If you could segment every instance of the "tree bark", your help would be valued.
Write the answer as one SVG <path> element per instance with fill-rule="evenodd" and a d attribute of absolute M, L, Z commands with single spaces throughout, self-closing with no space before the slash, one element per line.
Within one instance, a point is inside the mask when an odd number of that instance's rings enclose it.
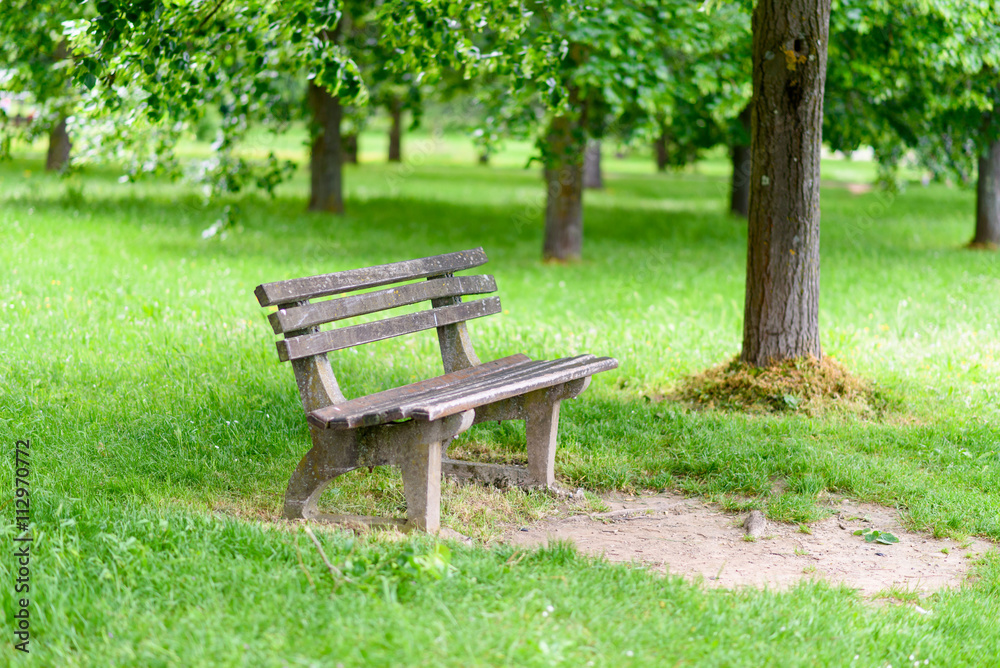
<path fill-rule="evenodd" d="M 391 116 L 391 124 L 389 134 L 388 162 L 401 162 L 402 102 L 398 98 L 394 97 L 390 101 L 389 109 Z"/>
<path fill-rule="evenodd" d="M 823 105 L 829 28 L 830 0 L 759 0 L 753 12 L 753 77 L 751 185 L 742 362 L 762 366 L 810 355 L 821 358 L 818 321 L 820 277 L 820 192 L 819 187 Z"/>
<path fill-rule="evenodd" d="M 67 129 L 66 115 L 60 114 L 59 118 L 49 131 L 49 139 L 45 170 L 50 171 L 62 171 L 68 166 L 72 145 Z M 62 39 L 57 45 L 53 57 L 54 65 L 65 59 L 68 54 L 68 45 L 66 39 Z"/>
<path fill-rule="evenodd" d="M 583 176 L 583 187 L 589 189 L 599 189 L 603 188 L 603 180 L 601 166 L 601 141 L 593 140 L 587 143 L 584 157 Z"/>
<path fill-rule="evenodd" d="M 579 259 L 582 253 L 583 221 L 582 201 L 583 195 L 583 163 L 584 143 L 579 140 L 571 119 L 564 116 L 553 118 L 546 137 L 546 161 L 544 173 L 547 189 L 547 199 L 543 258 L 564 261 Z"/>
<path fill-rule="evenodd" d="M 730 209 L 731 213 L 746 219 L 749 214 L 751 167 L 751 149 L 749 145 L 751 112 L 749 104 L 739 115 L 739 120 L 746 135 L 746 141 L 735 141 L 731 148 L 732 167 Z"/>
<path fill-rule="evenodd" d="M 669 163 L 669 156 L 667 146 L 667 136 L 664 130 L 655 141 L 655 154 L 657 171 L 661 172 L 665 171 Z"/>
<path fill-rule="evenodd" d="M 340 129 L 342 111 L 339 99 L 310 80 L 308 94 L 309 104 L 312 114 L 312 140 L 310 158 L 311 192 L 308 208 L 311 211 L 321 211 L 339 214 L 343 213 L 342 177 L 342 155 Z"/>
<path fill-rule="evenodd" d="M 977 247 L 995 248 L 1000 246 L 1000 139 L 990 144 L 985 155 L 981 155 L 978 162 L 977 191 L 977 210 L 975 235 L 970 245 Z"/>
<path fill-rule="evenodd" d="M 342 151 L 342 159 L 344 163 L 358 164 L 358 135 L 355 131 L 354 133 L 343 135 L 341 143 Z"/>
<path fill-rule="evenodd" d="M 49 130 L 49 139 L 45 169 L 48 171 L 63 171 L 68 165 L 71 151 L 72 143 L 67 131 L 67 121 L 65 116 L 60 116 L 57 123 Z"/>
<path fill-rule="evenodd" d="M 484 150 L 479 153 L 478 159 L 478 164 L 484 166 L 488 166 L 490 163 L 490 155 L 488 151 Z"/>

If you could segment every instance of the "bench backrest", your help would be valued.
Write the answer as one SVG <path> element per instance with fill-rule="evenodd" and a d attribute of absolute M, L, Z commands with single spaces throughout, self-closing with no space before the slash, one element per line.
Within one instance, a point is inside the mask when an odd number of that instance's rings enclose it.
<path fill-rule="evenodd" d="M 454 276 L 454 272 L 479 267 L 488 261 L 482 248 L 322 275 L 263 284 L 256 288 L 255 294 L 262 307 L 277 306 L 278 310 L 268 316 L 274 333 L 285 335 L 276 344 L 280 361 L 293 361 L 305 409 L 314 411 L 317 403 L 326 405 L 344 400 L 329 368 L 325 353 L 437 327 L 445 371 L 449 372 L 479 364 L 465 328 L 465 321 L 501 312 L 499 296 L 463 302 L 462 296 L 496 292 L 495 278 L 490 275 Z M 319 325 L 417 303 L 430 300 L 432 308 L 320 332 Z M 316 374 L 329 377 L 327 396 L 307 401 L 303 383 Z M 406 283 L 394 287 L 318 301 L 314 300 L 388 285 Z M 417 279 L 429 279 L 423 282 L 405 283 Z M 302 364 L 310 360 L 309 369 Z"/>

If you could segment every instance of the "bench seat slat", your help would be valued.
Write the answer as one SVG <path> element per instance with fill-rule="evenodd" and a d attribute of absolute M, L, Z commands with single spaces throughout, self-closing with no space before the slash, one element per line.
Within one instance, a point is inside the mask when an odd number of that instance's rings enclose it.
<path fill-rule="evenodd" d="M 348 429 L 364 426 L 371 426 L 408 418 L 434 420 L 480 406 L 589 376 L 618 366 L 617 361 L 611 358 L 588 355 L 549 361 L 532 361 L 521 354 L 474 367 L 314 411 L 307 416 L 310 423 L 321 428 Z"/>
<path fill-rule="evenodd" d="M 524 378 L 537 376 L 544 373 L 562 368 L 571 366 L 587 359 L 593 359 L 593 355 L 587 355 L 580 358 L 565 358 L 554 360 L 539 360 L 481 378 L 471 382 L 458 382 L 438 392 L 415 397 L 399 406 L 399 416 L 404 417 L 412 417 L 412 410 L 427 406 L 431 402 L 444 402 L 474 392 L 488 392 L 493 388 L 501 387 L 519 381 Z"/>
<path fill-rule="evenodd" d="M 614 358 L 600 357 L 564 368 L 546 371 L 542 373 L 532 375 L 510 383 L 506 383 L 498 387 L 482 388 L 442 401 L 431 399 L 423 406 L 416 407 L 409 411 L 411 417 L 423 420 L 435 420 L 476 407 L 517 396 L 540 389 L 591 376 L 597 373 L 617 368 L 618 362 Z"/>
<path fill-rule="evenodd" d="M 482 368 L 488 365 L 481 365 L 426 381 L 381 393 L 379 400 L 368 402 L 371 396 L 358 400 L 355 405 L 345 409 L 346 403 L 335 406 L 342 409 L 343 418 L 331 421 L 322 426 L 337 428 L 360 426 L 370 426 L 409 417 L 410 408 L 426 404 L 429 399 L 442 400 L 461 393 L 508 383 L 530 374 L 536 374 L 557 366 L 565 366 L 581 358 L 574 358 L 552 361 L 533 361 L 526 357 L 523 362 L 490 369 Z M 586 355 L 589 360 L 593 355 Z"/>
<path fill-rule="evenodd" d="M 319 409 L 309 414 L 309 422 L 319 427 L 350 428 L 361 425 L 358 421 L 363 414 L 379 407 L 397 404 L 424 392 L 439 390 L 462 380 L 486 376 L 499 370 L 510 369 L 531 361 L 526 355 L 517 354 L 441 376 L 376 393 Z"/>
<path fill-rule="evenodd" d="M 316 333 L 298 336 L 276 342 L 280 361 L 293 360 L 364 344 L 499 313 L 502 307 L 498 296 L 436 308 Z"/>
<path fill-rule="evenodd" d="M 276 334 L 303 329 L 326 323 L 439 298 L 495 292 L 497 288 L 494 277 L 490 275 L 477 275 L 441 278 L 355 295 L 279 310 L 267 316 Z"/>
<path fill-rule="evenodd" d="M 261 306 L 284 304 L 416 279 L 442 275 L 481 266 L 488 261 L 482 247 L 473 249 L 424 258 L 297 279 L 261 284 L 254 291 Z"/>
<path fill-rule="evenodd" d="M 486 387 L 502 383 L 503 379 L 513 376 L 520 377 L 531 373 L 541 365 L 547 364 L 543 361 L 530 361 L 509 368 L 500 370 L 458 383 L 453 381 L 439 389 L 423 392 L 418 395 L 408 396 L 405 400 L 396 402 L 367 411 L 360 418 L 362 424 L 379 424 L 389 421 L 400 420 L 410 417 L 409 410 L 412 406 L 419 406 L 424 404 L 432 398 L 446 395 L 450 397 L 457 392 L 459 387 Z"/>
<path fill-rule="evenodd" d="M 398 413 L 398 407 L 402 404 L 412 402 L 445 391 L 454 384 L 464 382 L 477 383 L 501 373 L 512 372 L 536 363 L 526 356 L 517 355 L 511 357 L 457 371 L 453 373 L 354 400 L 354 405 L 340 404 L 329 408 L 329 414 L 338 416 L 322 426 L 337 428 L 349 428 L 355 426 L 367 426 L 403 418 L 402 414 Z"/>

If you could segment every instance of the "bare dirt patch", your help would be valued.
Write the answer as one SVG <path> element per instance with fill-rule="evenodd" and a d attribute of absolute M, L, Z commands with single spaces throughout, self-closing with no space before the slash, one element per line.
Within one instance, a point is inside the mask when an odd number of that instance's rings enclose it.
<path fill-rule="evenodd" d="M 821 578 L 832 584 L 844 584 L 868 596 L 888 592 L 922 596 L 939 589 L 957 587 L 967 575 L 972 556 L 992 546 L 988 541 L 972 540 L 963 543 L 905 530 L 895 509 L 846 501 L 838 504 L 836 516 L 809 525 L 807 535 L 798 526 L 768 522 L 761 539 L 751 542 L 744 539 L 743 516 L 724 512 L 713 504 L 669 492 L 648 497 L 612 497 L 605 500 L 611 511 L 595 514 L 574 512 L 530 526 L 509 530 L 502 540 L 514 545 L 537 546 L 552 540 L 571 540 L 583 554 L 602 555 L 612 562 L 635 562 L 665 573 L 677 574 L 712 587 L 734 588 L 748 586 L 781 590 L 809 578 Z M 853 531 L 870 528 L 893 533 L 900 541 L 890 545 L 868 543 Z"/>

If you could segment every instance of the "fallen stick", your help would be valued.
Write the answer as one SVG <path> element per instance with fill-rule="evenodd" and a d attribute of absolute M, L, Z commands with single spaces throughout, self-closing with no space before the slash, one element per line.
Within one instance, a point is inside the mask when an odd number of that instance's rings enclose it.
<path fill-rule="evenodd" d="M 351 579 L 344 575 L 342 571 L 332 564 L 327 557 L 319 541 L 309 527 L 303 527 L 305 531 L 316 547 L 324 563 L 327 567 L 335 583 L 338 587 L 343 582 L 347 582 L 352 583 Z M 338 579 L 342 581 L 338 583 Z"/>

